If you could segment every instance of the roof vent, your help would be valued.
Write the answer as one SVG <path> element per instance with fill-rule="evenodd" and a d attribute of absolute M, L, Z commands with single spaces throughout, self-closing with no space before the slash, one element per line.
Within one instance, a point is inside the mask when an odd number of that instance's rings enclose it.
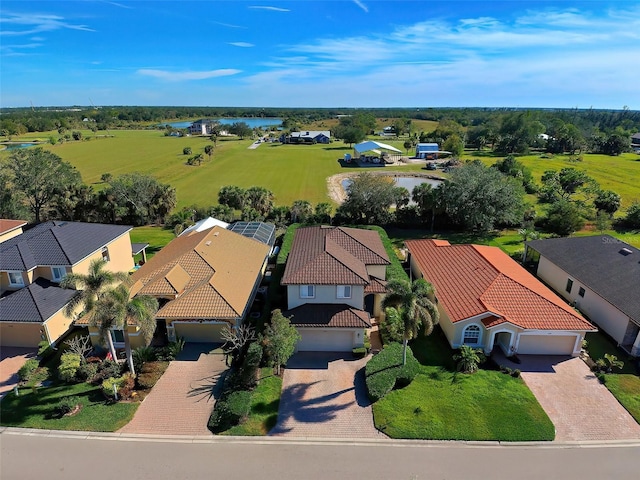
<path fill-rule="evenodd" d="M 219 232 L 215 232 L 214 235 L 216 238 L 219 234 Z"/>
<path fill-rule="evenodd" d="M 209 241 L 205 242 L 206 247 L 207 246 L 210 246 L 211 245 L 211 241 Z"/>
<path fill-rule="evenodd" d="M 630 249 L 625 247 L 620 250 L 619 253 L 625 256 L 632 254 L 634 252 Z"/>

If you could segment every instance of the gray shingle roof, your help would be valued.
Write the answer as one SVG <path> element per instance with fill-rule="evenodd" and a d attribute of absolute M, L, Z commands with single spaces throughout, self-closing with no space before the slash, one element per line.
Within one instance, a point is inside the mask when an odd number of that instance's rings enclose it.
<path fill-rule="evenodd" d="M 51 282 L 43 278 L 37 278 L 35 282 L 26 287 L 0 298 L 0 321 L 24 322 L 29 323 L 41 323 L 45 321 L 65 306 L 71 298 L 78 294 L 78 291 L 70 289 L 63 289 Z"/>
<path fill-rule="evenodd" d="M 585 237 L 563 238 L 530 241 L 526 244 L 620 310 L 635 320 L 640 322 L 640 250 L 628 244 L 608 235 L 598 235 Z"/>
<path fill-rule="evenodd" d="M 73 265 L 130 230 L 130 226 L 111 225 L 92 223 L 51 221 L 40 224 L 11 239 L 0 244 L 0 270 L 8 270 L 27 271 L 37 266 L 64 265 Z"/>

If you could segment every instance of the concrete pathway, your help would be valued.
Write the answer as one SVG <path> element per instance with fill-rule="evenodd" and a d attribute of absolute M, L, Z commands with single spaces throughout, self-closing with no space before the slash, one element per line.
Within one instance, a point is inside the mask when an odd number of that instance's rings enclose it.
<path fill-rule="evenodd" d="M 0 399 L 15 387 L 19 381 L 17 374 L 18 371 L 29 358 L 35 358 L 37 353 L 37 349 L 24 347 L 2 347 L 0 350 Z"/>
<path fill-rule="evenodd" d="M 520 365 L 505 359 L 498 362 L 512 368 L 519 368 L 522 372 L 522 378 L 536 397 L 556 428 L 556 441 L 620 440 L 640 439 L 640 426 L 599 380 L 580 358 L 522 355 Z"/>
<path fill-rule="evenodd" d="M 212 435 L 206 426 L 222 384 L 222 375 L 226 370 L 224 355 L 203 353 L 213 350 L 214 346 L 202 344 L 188 344 L 178 360 L 171 362 L 166 371 L 139 407 L 130 423 L 119 430 L 120 433 L 174 435 Z"/>
<path fill-rule="evenodd" d="M 283 378 L 283 387 L 278 416 L 278 424 L 271 430 L 270 435 L 301 437 L 363 438 L 387 438 L 374 427 L 370 402 L 367 396 L 364 375 L 364 367 L 369 357 L 354 360 L 350 354 L 317 352 L 305 352 L 294 355 L 288 363 Z"/>

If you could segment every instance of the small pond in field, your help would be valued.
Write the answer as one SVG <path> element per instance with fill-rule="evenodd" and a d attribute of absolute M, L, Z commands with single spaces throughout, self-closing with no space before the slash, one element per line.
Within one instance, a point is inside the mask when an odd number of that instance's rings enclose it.
<path fill-rule="evenodd" d="M 8 150 L 12 150 L 16 149 L 25 148 L 37 145 L 36 143 L 14 143 L 12 144 L 3 144 L 6 148 Z"/>

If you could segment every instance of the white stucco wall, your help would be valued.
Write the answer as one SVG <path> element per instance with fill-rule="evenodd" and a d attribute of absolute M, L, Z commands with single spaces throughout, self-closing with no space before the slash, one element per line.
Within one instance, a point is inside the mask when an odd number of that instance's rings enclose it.
<path fill-rule="evenodd" d="M 629 323 L 629 317 L 623 313 L 604 299 L 544 257 L 541 256 L 536 274 L 561 296 L 570 302 L 576 302 L 576 307 L 599 327 L 610 335 L 616 342 L 621 342 L 623 338 Z M 569 278 L 574 281 L 571 293 L 566 292 L 566 285 Z M 578 295 L 580 287 L 585 289 L 584 298 Z"/>
<path fill-rule="evenodd" d="M 327 304 L 346 304 L 361 310 L 364 308 L 364 286 L 356 285 L 351 285 L 351 298 L 337 298 L 337 285 L 315 285 L 315 298 L 300 298 L 300 285 L 287 285 L 288 308 L 292 309 L 301 305 L 306 304 L 320 303 Z"/>

